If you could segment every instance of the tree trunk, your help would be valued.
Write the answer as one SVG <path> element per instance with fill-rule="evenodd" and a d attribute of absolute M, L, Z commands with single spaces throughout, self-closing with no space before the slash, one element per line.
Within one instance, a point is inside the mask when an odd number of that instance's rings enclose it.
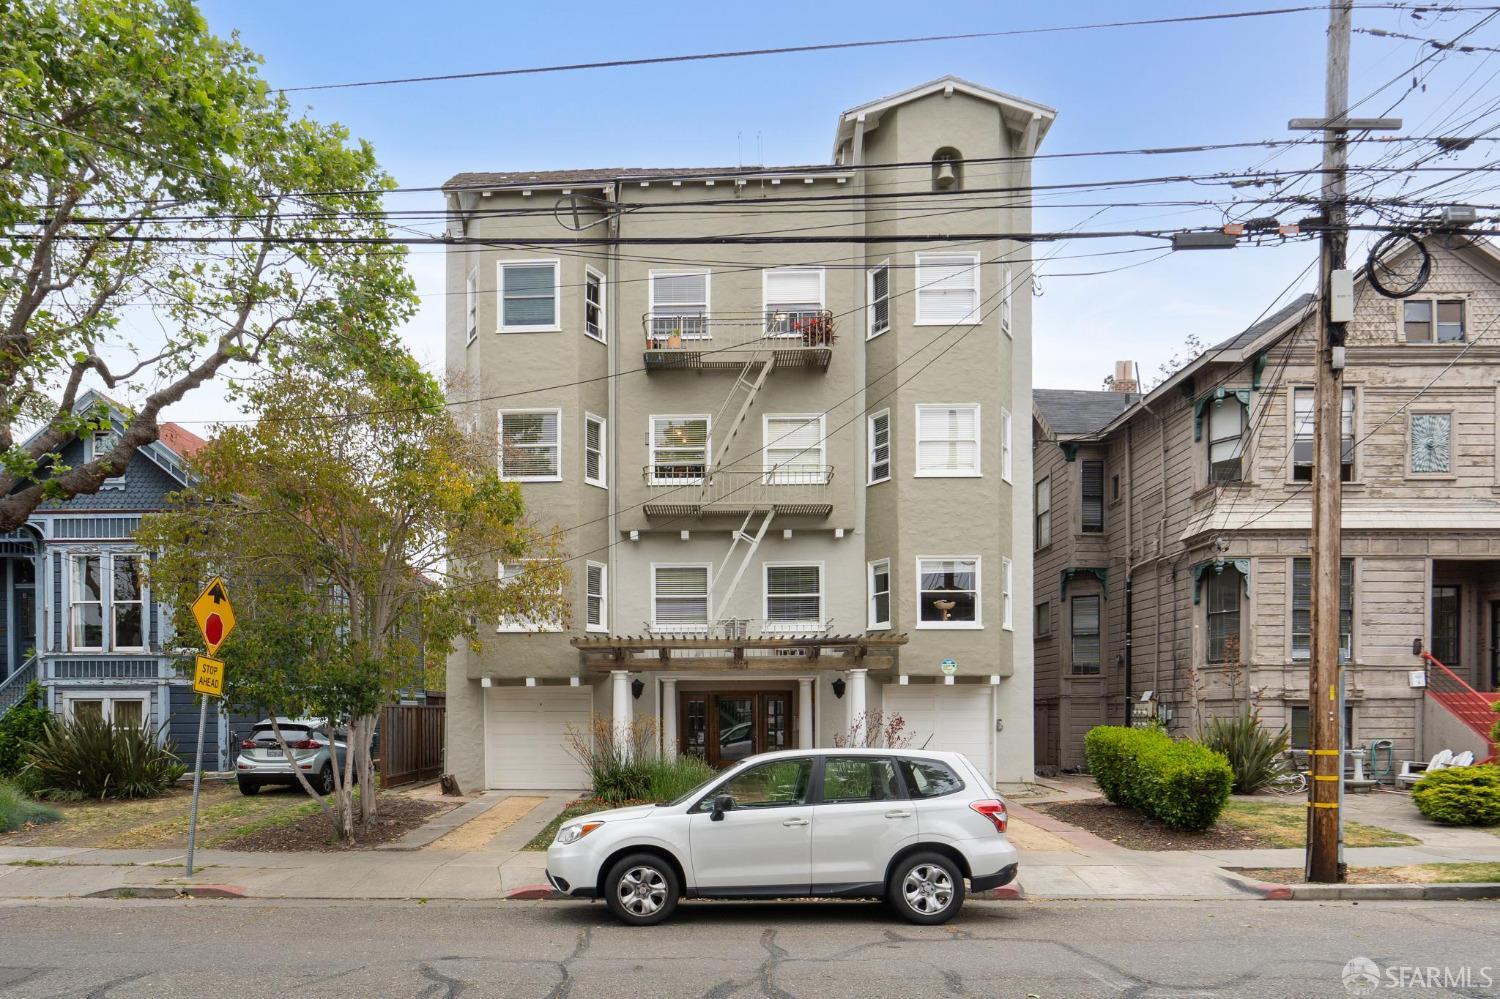
<path fill-rule="evenodd" d="M 369 823 L 375 818 L 378 812 L 378 790 L 373 761 L 372 746 L 378 715 L 369 715 L 360 719 L 358 728 L 359 734 L 357 759 L 362 790 L 361 797 L 361 812 L 362 822 Z"/>

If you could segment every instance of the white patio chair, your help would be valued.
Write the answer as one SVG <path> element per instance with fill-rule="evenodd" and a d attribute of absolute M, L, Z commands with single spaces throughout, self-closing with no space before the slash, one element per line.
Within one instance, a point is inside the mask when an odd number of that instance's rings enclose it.
<path fill-rule="evenodd" d="M 1471 751 L 1466 750 L 1453 757 L 1448 766 L 1454 768 L 1472 766 L 1476 755 Z"/>
<path fill-rule="evenodd" d="M 1451 750 L 1445 749 L 1438 752 L 1425 764 L 1420 761 L 1402 761 L 1400 770 L 1396 777 L 1397 786 L 1410 788 L 1427 772 L 1443 769 L 1451 765 L 1454 759 L 1454 755 Z M 1472 753 L 1470 757 L 1472 763 Z"/>

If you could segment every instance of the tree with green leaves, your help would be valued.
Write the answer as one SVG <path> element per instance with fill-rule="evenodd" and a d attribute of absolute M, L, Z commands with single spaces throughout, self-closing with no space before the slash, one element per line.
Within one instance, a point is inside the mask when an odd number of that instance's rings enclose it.
<path fill-rule="evenodd" d="M 416 299 L 400 251 L 373 243 L 389 236 L 380 195 L 392 185 L 367 143 L 352 141 L 344 128 L 304 118 L 258 76 L 259 57 L 235 40 L 216 38 L 190 0 L 11 0 L 0 3 L 0 532 L 20 526 L 41 501 L 95 492 L 143 446 L 158 440 L 160 412 L 212 380 L 235 381 L 291 357 L 328 374 L 391 362 L 395 330 L 412 312 Z M 91 383 L 127 397 L 134 409 L 121 434 L 84 464 L 69 467 L 61 457 L 71 440 L 110 428 L 106 412 L 74 405 Z"/>
<path fill-rule="evenodd" d="M 550 534 L 526 520 L 518 485 L 499 479 L 494 443 L 463 430 L 445 407 L 442 388 L 408 357 L 387 376 L 334 379 L 304 369 L 248 390 L 254 425 L 221 429 L 194 459 L 195 481 L 168 512 L 146 517 L 137 539 L 156 554 L 149 568 L 153 591 L 175 605 L 180 633 L 193 632 L 188 605 L 209 576 L 224 576 L 239 623 L 219 653 L 226 663 L 226 698 L 244 711 L 326 718 L 349 733 L 350 772 L 335 773 L 335 805 L 329 810 L 341 837 L 356 834 L 352 787 L 358 781 L 360 821 L 373 816 L 376 800 L 370 747 L 377 711 L 402 689 L 422 682 L 418 656 L 444 658 L 456 640 L 477 640 L 478 630 L 508 616 L 561 621 L 566 568 Z M 502 586 L 497 564 L 525 559 L 528 569 Z"/>

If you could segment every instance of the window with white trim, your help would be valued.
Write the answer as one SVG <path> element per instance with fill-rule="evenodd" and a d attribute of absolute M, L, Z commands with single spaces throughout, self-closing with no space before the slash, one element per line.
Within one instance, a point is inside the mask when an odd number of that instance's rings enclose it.
<path fill-rule="evenodd" d="M 1006 263 L 1002 269 L 1002 295 L 1000 317 L 1001 330 L 1009 336 L 1012 332 L 1012 322 L 1013 318 L 1012 297 L 1014 293 L 1012 264 Z"/>
<path fill-rule="evenodd" d="M 111 426 L 110 429 L 97 431 L 84 437 L 85 449 L 85 462 L 91 462 L 113 450 L 119 443 L 120 433 Z M 123 488 L 126 480 L 123 468 L 119 474 L 104 479 L 102 488 L 109 489 Z"/>
<path fill-rule="evenodd" d="M 606 449 L 607 435 L 607 422 L 604 418 L 586 413 L 584 423 L 584 478 L 586 483 L 604 488 L 608 487 Z"/>
<path fill-rule="evenodd" d="M 869 301 L 868 314 L 867 339 L 872 339 L 890 329 L 890 267 L 887 262 L 868 270 L 868 297 Z"/>
<path fill-rule="evenodd" d="M 1007 557 L 1002 557 L 1002 629 L 1007 630 L 1013 630 L 1013 564 L 1011 559 Z"/>
<path fill-rule="evenodd" d="M 104 620 L 105 558 L 100 555 L 73 555 L 71 559 L 71 592 L 69 612 L 70 626 L 70 648 L 74 651 L 99 651 L 104 649 Z"/>
<path fill-rule="evenodd" d="M 1293 481 L 1311 481 L 1313 476 L 1314 456 L 1315 392 L 1314 388 L 1294 388 L 1292 392 L 1293 404 Z M 1352 481 L 1354 469 L 1354 431 L 1356 396 L 1354 388 L 1344 388 L 1342 400 L 1341 433 L 1341 481 Z"/>
<path fill-rule="evenodd" d="M 586 268 L 584 286 L 584 331 L 586 335 L 601 342 L 606 342 L 604 280 L 600 273 L 590 268 Z"/>
<path fill-rule="evenodd" d="M 121 725 L 140 727 L 146 725 L 150 694 L 147 690 L 114 690 L 107 692 L 90 691 L 78 692 L 63 690 L 60 694 L 64 717 L 70 720 L 90 716 Z"/>
<path fill-rule="evenodd" d="M 649 455 L 650 463 L 650 483 L 655 484 L 688 484 L 702 482 L 710 459 L 710 418 L 706 416 L 651 416 L 650 421 Z"/>
<path fill-rule="evenodd" d="M 762 272 L 766 335 L 777 337 L 804 338 L 812 346 L 814 334 L 825 330 L 826 324 L 822 322 L 825 296 L 824 285 L 824 269 L 819 267 L 773 268 Z"/>
<path fill-rule="evenodd" d="M 710 272 L 704 271 L 651 271 L 649 277 L 649 310 L 651 318 L 650 336 L 654 343 L 662 344 L 676 336 L 685 339 L 709 339 L 708 321 Z"/>
<path fill-rule="evenodd" d="M 710 568 L 706 565 L 654 565 L 653 569 L 652 590 L 653 630 L 664 632 L 705 631 L 709 618 L 708 594 Z"/>
<path fill-rule="evenodd" d="M 1002 408 L 1000 412 L 1001 454 L 1001 471 L 1002 479 L 1008 483 L 1013 482 L 1013 448 L 1012 444 L 1013 426 L 1012 417 L 1008 409 Z"/>
<path fill-rule="evenodd" d="M 824 626 L 822 612 L 822 566 L 817 564 L 780 565 L 768 563 L 765 567 L 765 617 L 769 627 L 804 631 L 821 630 Z"/>
<path fill-rule="evenodd" d="M 814 484 L 827 482 L 826 449 L 823 415 L 767 415 L 764 419 L 764 437 L 763 462 L 767 482 L 779 484 Z"/>
<path fill-rule="evenodd" d="M 1050 500 L 1051 494 L 1050 476 L 1042 479 L 1036 483 L 1034 509 L 1035 522 L 1034 533 L 1034 548 L 1039 550 L 1051 544 L 1052 538 L 1052 521 Z"/>
<path fill-rule="evenodd" d="M 979 558 L 917 558 L 917 573 L 919 584 L 919 628 L 979 628 L 981 622 L 979 600 Z"/>
<path fill-rule="evenodd" d="M 1077 675 L 1098 675 L 1101 670 L 1101 630 L 1100 597 L 1096 595 L 1081 595 L 1070 598 L 1070 673 Z"/>
<path fill-rule="evenodd" d="M 1409 343 L 1460 343 L 1466 339 L 1465 326 L 1465 303 L 1462 299 L 1448 300 L 1408 298 L 1402 301 L 1404 340 Z"/>
<path fill-rule="evenodd" d="M 1239 482 L 1242 478 L 1242 463 L 1243 443 L 1247 420 L 1246 406 L 1233 392 L 1208 403 L 1208 443 L 1209 481 L 1213 483 Z"/>
<path fill-rule="evenodd" d="M 533 593 L 528 595 L 539 602 L 549 597 L 555 597 L 551 607 L 539 615 L 517 614 L 503 614 L 497 628 L 497 632 L 512 633 L 542 633 L 563 631 L 561 589 L 561 584 L 550 593 Z M 502 587 L 522 586 L 535 589 L 534 578 L 529 579 L 524 575 L 533 566 L 546 564 L 544 559 L 526 559 L 517 563 L 501 564 L 497 568 Z"/>
<path fill-rule="evenodd" d="M 920 477 L 967 477 L 980 475 L 979 429 L 979 405 L 920 405 L 916 407 L 916 475 Z"/>
<path fill-rule="evenodd" d="M 116 650 L 142 650 L 147 647 L 146 612 L 149 600 L 144 571 L 144 556 L 136 554 L 115 554 L 110 557 L 110 647 Z"/>
<path fill-rule="evenodd" d="M 474 343 L 478 336 L 478 282 L 479 278 L 478 270 L 469 272 L 466 283 L 466 329 L 467 343 Z"/>
<path fill-rule="evenodd" d="M 978 324 L 981 320 L 979 313 L 979 253 L 917 253 L 916 258 L 916 325 L 935 325 Z"/>
<path fill-rule="evenodd" d="M 869 630 L 888 629 L 891 625 L 890 607 L 891 585 L 890 562 L 887 558 L 868 563 L 868 585 L 869 601 L 867 626 Z"/>
<path fill-rule="evenodd" d="M 561 481 L 561 411 L 557 409 L 542 410 L 504 410 L 500 412 L 500 465 L 502 479 L 522 482 Z"/>
<path fill-rule="evenodd" d="M 607 565 L 589 560 L 586 564 L 586 631 L 608 631 L 607 578 Z"/>
<path fill-rule="evenodd" d="M 559 301 L 559 276 L 560 266 L 557 259 L 499 263 L 500 309 L 500 332 L 516 332 L 554 331 L 558 329 Z"/>
<path fill-rule="evenodd" d="M 1311 659 L 1311 621 L 1312 613 L 1311 558 L 1292 558 L 1291 647 L 1291 660 L 1305 662 Z M 1341 662 L 1348 663 L 1352 657 L 1352 646 L 1354 579 L 1354 559 L 1343 557 L 1340 562 L 1339 620 L 1339 654 Z"/>
<path fill-rule="evenodd" d="M 888 409 L 869 416 L 868 421 L 867 445 L 868 449 L 867 476 L 867 484 L 871 485 L 890 480 L 891 474 L 890 415 Z"/>

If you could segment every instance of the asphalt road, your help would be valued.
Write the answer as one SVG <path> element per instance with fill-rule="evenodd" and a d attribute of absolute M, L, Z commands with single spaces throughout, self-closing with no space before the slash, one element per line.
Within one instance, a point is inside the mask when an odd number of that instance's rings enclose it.
<path fill-rule="evenodd" d="M 578 903 L 319 903 L 313 902 L 80 900 L 0 903 L 0 996 L 178 997 L 313 999 L 317 997 L 456 997 L 735 996 L 991 996 L 1348 996 L 1340 977 L 1351 957 L 1366 956 L 1378 964 L 1449 968 L 1451 983 L 1467 969 L 1468 987 L 1376 989 L 1377 996 L 1500 995 L 1500 905 L 1492 903 L 1108 902 L 973 903 L 947 927 L 912 927 L 865 903 L 686 904 L 665 927 L 635 931 L 612 923 L 601 906 Z"/>

